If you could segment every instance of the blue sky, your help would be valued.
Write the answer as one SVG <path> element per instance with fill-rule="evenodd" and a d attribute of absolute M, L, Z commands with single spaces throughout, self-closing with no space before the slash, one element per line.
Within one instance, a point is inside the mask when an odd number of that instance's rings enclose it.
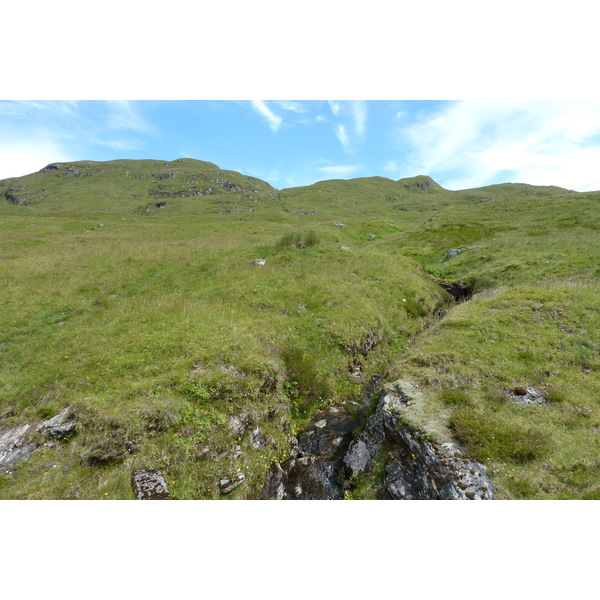
<path fill-rule="evenodd" d="M 362 177 L 376 175 L 396 179 L 427 173 L 447 189 L 464 189 L 508 181 L 557 186 L 583 191 L 600 189 L 600 101 L 521 101 L 488 99 L 476 101 L 361 100 L 321 101 L 246 100 L 36 101 L 0 100 L 0 178 L 26 175 L 54 161 L 132 159 L 150 158 L 172 160 L 184 156 L 212 162 L 225 169 L 231 169 L 266 180 L 278 189 L 309 184 L 325 179 Z"/>

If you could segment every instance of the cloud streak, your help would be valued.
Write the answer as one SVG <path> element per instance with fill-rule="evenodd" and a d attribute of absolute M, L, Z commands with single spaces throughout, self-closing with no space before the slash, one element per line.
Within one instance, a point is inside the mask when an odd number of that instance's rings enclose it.
<path fill-rule="evenodd" d="M 335 165 L 331 166 L 320 167 L 318 170 L 322 175 L 329 177 L 345 177 L 351 175 L 355 173 L 361 169 L 361 165 Z"/>
<path fill-rule="evenodd" d="M 600 159 L 600 103 L 547 101 L 533 102 L 482 102 L 462 101 L 450 104 L 447 108 L 434 114 L 423 116 L 414 123 L 398 130 L 397 143 L 409 156 L 407 168 L 415 173 L 423 173 L 445 178 L 445 186 L 451 189 L 464 189 L 507 180 L 507 175 L 511 180 L 538 185 L 553 185 L 580 190 L 600 189 L 600 177 L 595 166 Z"/>
<path fill-rule="evenodd" d="M 282 118 L 274 114 L 264 101 L 260 100 L 251 101 L 252 106 L 257 113 L 264 117 L 273 133 L 277 132 L 282 123 Z"/>

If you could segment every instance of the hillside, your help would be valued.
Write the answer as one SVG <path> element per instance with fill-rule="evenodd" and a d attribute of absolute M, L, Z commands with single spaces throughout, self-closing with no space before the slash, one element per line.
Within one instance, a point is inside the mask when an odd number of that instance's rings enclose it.
<path fill-rule="evenodd" d="M 0 499 L 139 498 L 143 477 L 150 477 L 165 496 L 183 499 L 282 497 L 398 498 L 417 497 L 600 498 L 600 303 L 600 192 L 579 193 L 559 188 L 512 183 L 450 192 L 425 175 L 394 181 L 380 177 L 324 181 L 306 187 L 277 190 L 263 181 L 192 159 L 56 163 L 30 175 L 0 182 Z M 457 452 L 483 478 L 475 482 L 444 472 L 445 452 Z M 428 489 L 415 488 L 422 470 L 436 473 Z"/>

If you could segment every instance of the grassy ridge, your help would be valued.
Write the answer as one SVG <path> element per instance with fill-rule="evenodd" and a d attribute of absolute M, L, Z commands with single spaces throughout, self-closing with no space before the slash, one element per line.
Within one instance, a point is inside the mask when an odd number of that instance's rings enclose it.
<path fill-rule="evenodd" d="M 0 182 L 0 414 L 2 429 L 52 416 L 67 404 L 74 408 L 79 431 L 71 441 L 36 452 L 0 480 L 1 498 L 131 498 L 130 469 L 160 467 L 178 498 L 217 498 L 219 480 L 243 471 L 246 482 L 227 497 L 257 497 L 269 462 L 286 455 L 290 440 L 319 405 L 351 403 L 371 374 L 386 372 L 418 382 L 429 400 L 424 412 L 409 417 L 436 437 L 456 436 L 473 456 L 489 464 L 502 497 L 598 497 L 599 309 L 599 194 L 512 184 L 451 193 L 424 176 L 396 182 L 382 178 L 322 182 L 305 188 L 278 191 L 263 182 L 198 161 L 125 161 L 68 163 L 30 176 Z M 451 297 L 432 281 L 432 276 L 470 282 L 478 294 L 432 327 L 434 314 L 451 306 Z M 553 401 L 543 406 L 518 406 L 505 393 L 525 384 L 542 388 Z M 246 264 L 257 257 L 266 260 L 265 266 Z M 470 248 L 449 258 L 447 251 Z"/>

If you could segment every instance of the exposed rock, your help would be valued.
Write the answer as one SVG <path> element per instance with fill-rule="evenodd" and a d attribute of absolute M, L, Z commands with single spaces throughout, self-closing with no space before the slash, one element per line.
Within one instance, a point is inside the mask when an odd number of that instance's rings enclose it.
<path fill-rule="evenodd" d="M 461 302 L 470 299 L 473 294 L 473 289 L 472 284 L 466 281 L 453 281 L 435 278 L 434 282 L 444 289 L 454 297 L 457 302 Z"/>
<path fill-rule="evenodd" d="M 334 223 L 335 226 L 340 228 L 344 228 L 345 230 L 346 226 L 346 225 L 342 223 L 336 223 L 338 222 Z"/>
<path fill-rule="evenodd" d="M 36 427 L 36 431 L 45 434 L 50 437 L 58 439 L 64 439 L 75 433 L 75 421 L 71 419 L 72 413 L 70 407 L 67 407 L 50 419 L 42 422 Z"/>
<path fill-rule="evenodd" d="M 376 238 L 376 235 L 372 233 L 367 233 L 366 236 L 368 239 L 372 239 L 371 240 Z"/>
<path fill-rule="evenodd" d="M 234 490 L 234 489 L 238 487 L 245 481 L 245 477 L 239 468 L 237 474 L 234 478 L 224 478 L 219 481 L 219 489 L 221 494 L 227 494 Z"/>
<path fill-rule="evenodd" d="M 230 417 L 228 422 L 228 426 L 233 436 L 239 438 L 243 435 L 246 429 L 247 425 L 244 417 L 240 415 L 235 415 Z"/>
<path fill-rule="evenodd" d="M 340 250 L 346 252 L 351 251 L 351 248 L 343 245 L 341 247 L 340 245 Z"/>
<path fill-rule="evenodd" d="M 273 438 L 269 435 L 264 434 L 257 426 L 252 432 L 252 444 L 255 449 L 260 450 L 266 447 L 273 442 Z"/>
<path fill-rule="evenodd" d="M 451 258 L 465 251 L 473 250 L 477 250 L 483 248 L 480 246 L 474 246 L 472 247 L 463 247 L 447 251 L 445 257 L 447 259 Z"/>
<path fill-rule="evenodd" d="M 266 263 L 266 259 L 258 258 L 254 258 L 256 259 L 252 259 L 246 263 L 247 265 L 264 266 Z"/>
<path fill-rule="evenodd" d="M 451 442 L 440 444 L 430 441 L 420 433 L 402 423 L 402 412 L 412 405 L 423 401 L 421 393 L 409 382 L 400 380 L 382 387 L 382 397 L 374 415 L 370 417 L 364 430 L 350 448 L 343 461 L 355 476 L 369 470 L 384 441 L 393 445 L 386 466 L 385 486 L 392 499 L 492 499 L 493 486 L 482 465 L 465 457 L 457 445 Z"/>
<path fill-rule="evenodd" d="M 27 434 L 31 426 L 28 424 L 23 424 L 12 429 L 0 435 L 0 469 L 9 469 L 21 460 L 28 458 L 31 453 L 38 447 L 38 443 L 28 441 Z"/>
<path fill-rule="evenodd" d="M 261 494 L 260 499 L 342 499 L 344 494 L 339 481 L 339 473 L 342 466 L 342 459 L 352 438 L 353 432 L 359 422 L 357 418 L 342 414 L 338 410 L 330 409 L 315 416 L 305 431 L 300 434 L 288 458 L 282 463 L 273 464 L 267 477 L 266 484 Z"/>
<path fill-rule="evenodd" d="M 138 500 L 167 500 L 171 498 L 165 478 L 160 470 L 133 470 L 131 479 L 133 487 Z"/>
<path fill-rule="evenodd" d="M 532 387 L 528 386 L 526 387 L 516 387 L 508 393 L 508 394 L 515 403 L 523 405 L 540 404 L 549 404 L 549 402 L 539 391 Z"/>

